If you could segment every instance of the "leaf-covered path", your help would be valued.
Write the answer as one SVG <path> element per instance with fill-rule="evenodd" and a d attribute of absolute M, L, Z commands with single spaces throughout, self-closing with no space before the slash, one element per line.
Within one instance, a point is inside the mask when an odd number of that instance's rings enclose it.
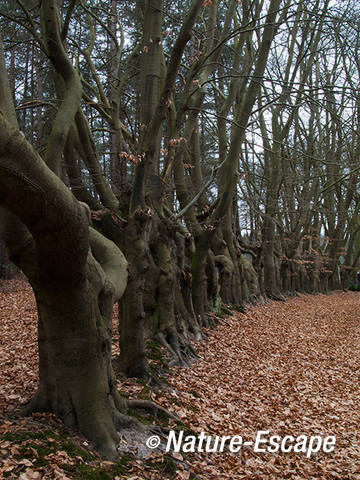
<path fill-rule="evenodd" d="M 215 331 L 211 332 L 211 341 L 196 346 L 203 359 L 188 369 L 176 369 L 170 380 L 179 390 L 179 397 L 189 405 L 188 409 L 181 408 L 178 412 L 196 431 L 203 430 L 210 435 L 241 434 L 246 440 L 254 440 L 258 430 L 269 430 L 271 435 L 307 435 L 336 436 L 337 442 L 333 453 L 312 455 L 309 460 L 304 453 L 259 454 L 245 449 L 238 455 L 207 455 L 212 464 L 202 464 L 204 478 L 207 478 L 205 472 L 213 473 L 217 478 L 232 479 L 320 479 L 325 478 L 360 479 L 360 295 L 354 291 L 329 295 L 305 296 L 256 307 L 249 307 L 246 314 L 238 314 L 228 319 Z"/>
<path fill-rule="evenodd" d="M 329 295 L 305 296 L 248 308 L 246 314 L 239 313 L 224 320 L 216 330 L 208 331 L 209 341 L 195 345 L 201 359 L 189 368 L 174 368 L 167 379 L 177 391 L 158 391 L 152 394 L 152 398 L 176 413 L 197 434 L 203 432 L 210 436 L 240 435 L 246 440 L 255 440 L 258 430 L 269 430 L 271 435 L 305 435 L 336 436 L 336 447 L 333 453 L 316 453 L 309 458 L 303 453 L 256 453 L 245 447 L 238 453 L 198 453 L 180 463 L 173 479 L 189 479 L 188 465 L 200 479 L 297 479 L 334 479 L 353 480 L 360 479 L 360 307 L 360 294 L 355 292 L 341 292 Z M 145 469 L 138 461 L 129 464 L 131 468 L 120 476 L 111 475 L 111 465 L 102 462 L 102 474 L 98 477 L 81 476 L 64 467 L 74 462 L 94 465 L 100 460 L 94 455 L 91 461 L 78 455 L 75 460 L 65 451 L 49 453 L 51 465 L 40 466 L 35 454 L 33 459 L 25 455 L 22 463 L 23 445 L 18 445 L 10 433 L 24 429 L 45 429 L 57 432 L 56 420 L 49 418 L 16 419 L 20 404 L 27 401 L 36 387 L 37 358 L 36 349 L 36 313 L 33 298 L 29 287 L 20 282 L 4 288 L 0 291 L 1 331 L 0 413 L 1 417 L 0 433 L 7 435 L 0 442 L 0 472 L 2 477 L 29 479 L 56 478 L 112 478 L 153 479 L 168 478 L 166 474 L 152 468 L 149 462 Z M 134 394 L 144 388 L 133 381 L 126 381 L 119 387 Z M 80 445 L 84 444 L 84 438 L 75 437 Z"/>

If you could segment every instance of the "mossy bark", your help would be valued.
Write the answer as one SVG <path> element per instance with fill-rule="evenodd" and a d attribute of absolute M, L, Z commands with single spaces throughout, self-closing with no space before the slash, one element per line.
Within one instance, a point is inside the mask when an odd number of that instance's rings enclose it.
<path fill-rule="evenodd" d="M 243 273 L 245 282 L 248 289 L 248 293 L 250 298 L 261 298 L 261 293 L 258 276 L 251 262 L 243 255 L 240 256 L 240 261 L 242 268 Z"/>

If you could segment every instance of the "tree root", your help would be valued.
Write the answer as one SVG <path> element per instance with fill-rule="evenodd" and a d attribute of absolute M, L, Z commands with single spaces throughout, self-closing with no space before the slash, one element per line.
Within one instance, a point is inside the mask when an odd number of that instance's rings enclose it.
<path fill-rule="evenodd" d="M 204 322 L 207 328 L 213 329 L 223 321 L 224 320 L 217 316 L 212 314 L 206 313 L 205 316 L 206 322 Z"/>
<path fill-rule="evenodd" d="M 164 413 L 174 420 L 176 421 L 180 421 L 179 417 L 178 417 L 174 414 L 165 408 L 149 400 L 138 399 L 134 399 L 132 400 L 127 400 L 127 406 L 128 408 L 137 409 L 142 409 L 149 410 L 155 413 L 160 412 Z"/>
<path fill-rule="evenodd" d="M 147 447 L 146 443 L 149 437 L 154 434 L 163 436 L 165 440 L 168 430 L 156 425 L 144 425 L 135 418 L 121 414 L 117 411 L 113 411 L 114 422 L 119 434 L 119 440 L 116 446 L 116 452 L 117 456 L 127 454 L 131 454 L 138 458 L 147 459 L 153 451 Z M 159 450 L 164 452 L 164 446 L 159 444 Z"/>
<path fill-rule="evenodd" d="M 121 432 L 122 429 L 137 427 L 141 428 L 142 430 L 143 425 L 135 418 L 121 413 L 117 410 L 116 409 L 112 411 L 113 420 L 114 424 L 117 431 Z"/>
<path fill-rule="evenodd" d="M 280 293 L 272 293 L 267 297 L 270 298 L 271 300 L 278 301 L 286 301 L 286 299 L 284 295 Z"/>
<path fill-rule="evenodd" d="M 197 358 L 199 358 L 195 350 L 190 343 L 183 337 L 179 335 L 170 334 L 166 339 L 164 332 L 158 332 L 155 337 L 159 344 L 160 344 L 170 352 L 171 358 L 167 364 L 171 367 L 176 365 L 180 366 L 187 367 Z"/>

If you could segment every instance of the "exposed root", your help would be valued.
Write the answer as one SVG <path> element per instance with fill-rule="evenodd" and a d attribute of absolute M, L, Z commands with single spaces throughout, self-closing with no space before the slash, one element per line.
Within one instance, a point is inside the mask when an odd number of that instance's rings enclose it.
<path fill-rule="evenodd" d="M 183 337 L 182 338 L 180 335 L 179 340 L 181 347 L 182 352 L 190 359 L 194 359 L 199 358 L 199 356 L 194 348 L 188 340 Z"/>
<path fill-rule="evenodd" d="M 179 343 L 177 338 L 175 335 L 171 335 L 168 342 L 163 332 L 158 332 L 155 338 L 159 343 L 161 345 L 168 350 L 171 355 L 171 358 L 168 363 L 170 367 L 176 365 L 185 366 L 189 366 L 185 360 L 182 355 L 179 347 Z"/>
<path fill-rule="evenodd" d="M 116 410 L 113 410 L 112 414 L 113 418 L 113 421 L 116 429 L 120 432 L 124 429 L 129 428 L 138 427 L 142 430 L 143 426 L 136 418 L 122 414 Z"/>
<path fill-rule="evenodd" d="M 190 343 L 183 336 L 171 334 L 166 339 L 164 332 L 158 332 L 155 338 L 160 344 L 170 352 L 171 356 L 170 360 L 168 361 L 168 365 L 171 367 L 176 365 L 186 367 L 190 366 L 190 365 L 195 359 L 199 357 L 195 350 Z"/>
<path fill-rule="evenodd" d="M 179 421 L 181 420 L 174 414 L 163 407 L 151 401 L 140 399 L 135 399 L 133 400 L 128 400 L 127 402 L 127 406 L 128 408 L 149 410 L 155 413 L 160 412 L 164 413 L 174 420 Z"/>
<path fill-rule="evenodd" d="M 272 293 L 267 297 L 270 298 L 271 300 L 280 301 L 286 301 L 286 300 L 285 296 L 280 293 Z"/>
<path fill-rule="evenodd" d="M 152 435 L 161 435 L 164 439 L 170 430 L 156 425 L 143 425 L 134 417 L 124 415 L 114 410 L 113 415 L 115 425 L 119 433 L 119 441 L 116 447 L 117 455 L 132 454 L 137 458 L 145 459 L 151 456 L 152 450 L 147 447 L 146 444 L 147 439 Z M 140 400 L 127 401 L 131 407 L 139 408 L 142 401 Z M 152 402 L 144 401 L 148 405 L 149 409 Z M 160 445 L 159 450 L 164 451 L 164 446 Z M 140 408 L 145 408 L 147 406 L 145 405 Z M 154 410 L 153 406 L 150 407 Z"/>
<path fill-rule="evenodd" d="M 157 434 L 161 434 L 165 439 L 173 429 L 163 426 L 153 424 L 155 425 L 148 425 L 146 428 L 151 432 L 149 433 Z"/>
<path fill-rule="evenodd" d="M 206 339 L 206 334 L 200 330 L 195 334 L 195 339 L 196 341 L 200 341 Z"/>
<path fill-rule="evenodd" d="M 214 314 L 205 313 L 206 322 L 203 322 L 206 324 L 207 328 L 209 328 L 213 329 L 223 322 L 223 319 L 220 317 Z"/>
<path fill-rule="evenodd" d="M 149 374 L 146 383 L 147 386 L 153 386 L 158 387 L 164 390 L 171 390 L 171 388 L 163 381 L 159 378 L 156 377 L 150 373 Z"/>

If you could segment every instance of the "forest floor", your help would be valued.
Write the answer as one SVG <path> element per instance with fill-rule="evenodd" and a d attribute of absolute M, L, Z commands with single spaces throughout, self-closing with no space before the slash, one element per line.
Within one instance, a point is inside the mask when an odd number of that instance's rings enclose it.
<path fill-rule="evenodd" d="M 286 301 L 248 307 L 246 314 L 238 313 L 224 319 L 215 330 L 208 330 L 209 341 L 195 343 L 200 359 L 189 368 L 174 368 L 164 374 L 167 381 L 174 389 L 156 390 L 137 380 L 121 379 L 119 389 L 130 397 L 150 398 L 176 413 L 185 425 L 175 425 L 171 419 L 168 427 L 178 431 L 188 429 L 184 435 L 198 435 L 202 432 L 211 437 L 241 435 L 244 441 L 254 441 L 259 430 L 267 430 L 270 436 L 336 436 L 336 447 L 331 453 L 320 451 L 308 457 L 304 452 L 272 453 L 254 451 L 254 447 L 248 446 L 233 454 L 227 447 L 223 453 L 197 452 L 191 454 L 170 452 L 164 455 L 154 450 L 145 461 L 126 454 L 118 464 L 105 461 L 90 449 L 84 437 L 70 431 L 52 415 L 34 415 L 28 418 L 20 417 L 20 409 L 33 395 L 37 382 L 37 327 L 35 303 L 30 287 L 22 279 L 0 283 L 0 365 L 0 478 L 19 478 L 23 480 L 57 479 L 134 480 L 171 478 L 181 480 L 196 478 L 211 480 L 264 479 L 320 480 L 325 479 L 360 480 L 360 292 L 336 292 L 330 295 L 300 296 Z M 149 351 L 155 369 L 164 364 L 160 350 L 150 342 Z M 119 353 L 114 337 L 114 357 Z"/>

